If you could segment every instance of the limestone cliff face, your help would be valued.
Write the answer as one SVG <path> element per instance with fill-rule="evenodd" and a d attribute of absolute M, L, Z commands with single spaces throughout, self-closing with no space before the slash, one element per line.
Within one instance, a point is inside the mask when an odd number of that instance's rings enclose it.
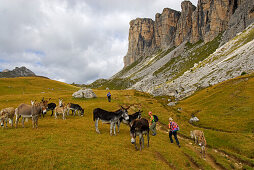
<path fill-rule="evenodd" d="M 221 45 L 225 44 L 227 42 L 234 37 L 240 32 L 244 30 L 247 26 L 254 22 L 254 1 L 252 0 L 242 0 L 237 3 L 232 10 L 233 11 L 233 15 L 230 18 L 228 25 L 228 29 L 224 32 L 222 41 Z M 236 8 L 237 7 L 239 8 Z"/>
<path fill-rule="evenodd" d="M 141 56 L 147 53 L 151 52 L 152 49 L 155 48 L 154 29 L 154 22 L 152 19 L 142 18 L 144 19 L 138 18 L 134 20 L 133 19 L 130 23 L 129 34 L 129 45 L 127 54 L 124 58 L 124 65 L 126 66 L 135 61 Z"/>
<path fill-rule="evenodd" d="M 165 8 L 161 14 L 157 13 L 155 17 L 155 22 L 151 19 L 141 19 L 139 18 L 130 22 L 129 43 L 129 47 L 127 55 L 124 58 L 125 67 L 137 60 L 140 56 L 152 54 L 157 49 L 164 49 L 179 45 L 185 41 L 188 41 L 192 43 L 202 40 L 206 43 L 210 41 L 229 28 L 234 24 L 236 28 L 240 23 L 240 32 L 247 27 L 243 25 L 248 25 L 253 21 L 254 13 L 253 0 L 199 0 L 196 8 L 190 1 L 183 1 L 181 5 L 182 13 L 168 8 Z M 237 31 L 232 30 L 227 33 L 229 34 L 233 33 L 233 36 L 228 35 L 227 37 L 232 38 Z M 231 16 L 233 16 L 238 19 L 232 19 Z M 241 15 L 240 20 L 238 15 Z"/>
<path fill-rule="evenodd" d="M 195 11 L 192 16 L 192 33 L 191 40 L 189 40 L 193 43 L 197 42 L 199 40 L 203 40 L 206 42 L 208 42 L 214 39 L 217 35 L 225 30 L 226 30 L 230 17 L 232 14 L 237 2 L 237 0 L 206 0 L 199 0 L 198 3 L 197 9 Z"/>
<path fill-rule="evenodd" d="M 155 38 L 156 46 L 159 48 L 165 48 L 174 42 L 175 35 L 177 26 L 177 23 L 180 17 L 181 13 L 177 11 L 167 8 L 165 8 L 162 13 L 162 14 L 157 13 L 155 17 Z"/>
<path fill-rule="evenodd" d="M 182 10 L 180 18 L 177 24 L 177 29 L 175 37 L 175 45 L 177 46 L 181 44 L 184 41 L 189 39 L 191 35 L 192 23 L 192 15 L 196 8 L 190 1 L 183 1 L 181 4 L 181 8 Z"/>

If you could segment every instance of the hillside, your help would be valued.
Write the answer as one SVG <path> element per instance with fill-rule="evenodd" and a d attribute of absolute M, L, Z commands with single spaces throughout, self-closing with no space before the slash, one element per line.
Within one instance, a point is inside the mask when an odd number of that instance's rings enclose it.
<path fill-rule="evenodd" d="M 84 117 L 78 117 L 68 116 L 67 120 L 57 119 L 57 120 L 48 113 L 45 118 L 39 118 L 39 129 L 32 129 L 32 125 L 31 120 L 25 123 L 25 128 L 21 128 L 21 123 L 18 128 L 2 129 L 0 135 L 0 169 L 20 169 L 25 167 L 29 169 L 85 169 L 83 168 L 123 169 L 233 169 L 254 168 L 253 153 L 253 132 L 249 129 L 253 128 L 251 123 L 253 115 L 253 106 L 249 104 L 253 102 L 253 85 L 254 79 L 253 75 L 246 75 L 205 89 L 190 97 L 182 101 L 176 107 L 171 107 L 167 106 L 168 97 L 152 97 L 151 95 L 133 90 L 111 90 L 112 96 L 112 102 L 108 103 L 106 96 L 107 91 L 103 90 L 94 90 L 97 96 L 95 99 L 72 99 L 71 94 L 79 88 L 77 88 L 67 84 L 51 80 L 36 77 L 28 78 L 16 78 L 0 79 L 0 108 L 12 106 L 16 107 L 21 103 L 30 103 L 31 98 L 39 100 L 43 97 L 47 98 L 51 97 L 53 102 L 57 102 L 59 97 L 63 98 L 66 103 L 71 102 L 80 104 L 85 109 L 85 113 Z M 129 111 L 130 114 L 138 110 L 143 110 L 142 116 L 147 117 L 148 110 L 158 115 L 160 122 L 157 127 L 158 133 L 156 136 L 151 136 L 150 147 L 145 147 L 143 151 L 135 151 L 134 147 L 130 142 L 129 127 L 122 124 L 120 129 L 120 133 L 116 136 L 109 136 L 109 125 L 105 124 L 99 123 L 100 135 L 95 132 L 94 123 L 92 119 L 92 113 L 93 109 L 99 107 L 104 109 L 113 111 L 118 109 L 120 105 L 132 105 Z M 200 148 L 192 143 L 189 139 L 189 131 L 194 129 L 203 129 L 209 146 L 206 159 L 202 159 L 199 152 Z M 170 144 L 168 139 L 167 128 L 168 119 L 171 115 L 180 127 L 180 142 L 182 147 L 178 148 L 175 144 Z M 200 122 L 194 126 L 188 123 L 188 120 L 193 113 L 200 118 Z M 241 128 L 236 128 L 234 121 L 236 119 L 240 122 L 246 121 Z M 220 125 L 216 127 L 213 121 L 208 121 L 211 117 Z M 222 103 L 227 100 L 232 100 L 226 106 Z M 242 112 L 250 117 L 239 116 Z M 6 90 L 10 85 L 13 90 Z M 227 117 L 221 121 L 222 115 Z M 240 138 L 243 143 L 238 143 Z M 225 112 L 231 110 L 234 112 Z M 207 102 L 212 100 L 215 102 Z M 177 110 L 181 107 L 181 111 Z"/>

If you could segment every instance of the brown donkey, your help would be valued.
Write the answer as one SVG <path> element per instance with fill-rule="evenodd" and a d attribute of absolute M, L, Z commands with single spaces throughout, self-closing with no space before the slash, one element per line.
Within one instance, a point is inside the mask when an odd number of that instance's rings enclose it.
<path fill-rule="evenodd" d="M 13 120 L 15 112 L 15 109 L 13 107 L 9 107 L 9 108 L 2 109 L 0 113 L 0 117 L 1 125 L 2 126 L 4 127 L 4 124 L 5 123 L 6 123 L 6 127 L 5 125 L 6 128 L 7 127 L 7 123 L 8 119 L 11 121 L 11 125 L 13 128 Z"/>
<path fill-rule="evenodd" d="M 19 118 L 22 117 L 22 125 L 24 128 L 24 122 L 25 118 L 32 118 L 33 124 L 33 129 L 36 123 L 36 129 L 38 126 L 38 118 L 41 114 L 42 113 L 46 113 L 47 103 L 47 101 L 43 100 L 39 103 L 35 103 L 35 101 L 31 101 L 31 104 L 33 105 L 22 104 L 18 106 L 19 107 L 15 109 L 16 121 L 16 129 L 18 125 Z"/>

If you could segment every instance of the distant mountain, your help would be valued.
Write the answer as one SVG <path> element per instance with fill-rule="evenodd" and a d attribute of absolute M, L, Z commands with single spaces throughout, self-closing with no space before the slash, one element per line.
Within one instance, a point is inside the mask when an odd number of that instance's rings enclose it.
<path fill-rule="evenodd" d="M 7 78 L 22 77 L 32 77 L 37 75 L 30 70 L 23 66 L 21 67 L 17 67 L 14 69 L 10 71 L 11 70 L 6 69 L 1 72 L 0 73 L 0 78 Z"/>

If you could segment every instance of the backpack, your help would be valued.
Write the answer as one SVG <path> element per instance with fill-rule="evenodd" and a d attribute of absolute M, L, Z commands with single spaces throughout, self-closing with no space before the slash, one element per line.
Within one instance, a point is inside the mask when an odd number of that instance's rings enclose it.
<path fill-rule="evenodd" d="M 173 122 L 172 121 L 171 127 L 172 125 L 171 129 L 174 133 L 174 131 L 179 131 L 179 127 L 177 123 Z"/>
<path fill-rule="evenodd" d="M 156 115 L 153 115 L 155 123 L 156 121 L 157 123 L 159 119 L 158 118 Z"/>

